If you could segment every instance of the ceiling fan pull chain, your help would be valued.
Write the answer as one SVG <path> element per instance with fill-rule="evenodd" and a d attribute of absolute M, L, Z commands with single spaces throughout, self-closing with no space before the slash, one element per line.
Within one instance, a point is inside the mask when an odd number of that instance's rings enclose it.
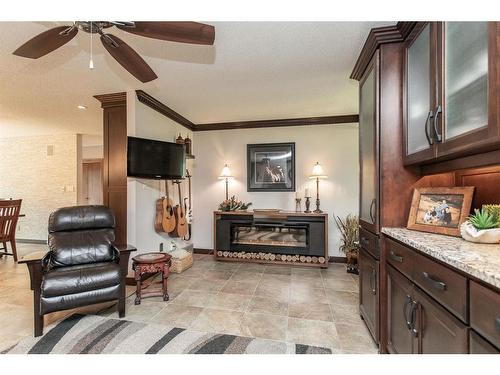
<path fill-rule="evenodd" d="M 91 29 L 90 36 L 90 56 L 89 69 L 94 69 L 93 56 L 93 31 L 92 33 L 93 24 L 91 20 L 90 27 L 90 31 Z"/>

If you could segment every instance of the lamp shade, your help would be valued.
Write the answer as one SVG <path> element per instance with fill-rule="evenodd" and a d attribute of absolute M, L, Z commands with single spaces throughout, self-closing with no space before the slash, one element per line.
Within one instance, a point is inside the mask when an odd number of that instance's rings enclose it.
<path fill-rule="evenodd" d="M 323 167 L 317 162 L 314 166 L 312 172 L 312 174 L 308 177 L 312 179 L 318 178 L 323 179 L 324 179 L 328 177 L 324 172 Z"/>
<path fill-rule="evenodd" d="M 234 177 L 231 174 L 231 172 L 229 167 L 226 163 L 225 166 L 223 168 L 219 177 L 221 179 L 230 178 Z"/>

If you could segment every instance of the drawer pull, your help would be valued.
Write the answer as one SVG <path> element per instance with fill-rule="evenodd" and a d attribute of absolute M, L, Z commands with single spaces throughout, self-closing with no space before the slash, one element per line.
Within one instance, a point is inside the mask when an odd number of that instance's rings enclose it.
<path fill-rule="evenodd" d="M 427 272 L 422 272 L 422 274 L 427 281 L 435 288 L 439 290 L 446 290 L 446 285 L 444 282 L 433 279 Z"/>
<path fill-rule="evenodd" d="M 362 236 L 361 239 L 362 244 L 368 246 L 370 242 L 367 238 Z"/>
<path fill-rule="evenodd" d="M 376 295 L 376 270 L 374 269 L 372 269 L 370 276 L 370 284 L 371 290 L 373 295 Z"/>
<path fill-rule="evenodd" d="M 498 333 L 499 332 L 500 334 L 500 317 L 496 317 L 495 322 L 495 327 Z"/>
<path fill-rule="evenodd" d="M 392 251 L 390 251 L 389 255 L 391 259 L 399 263 L 402 263 L 403 261 L 403 257 L 396 254 Z"/>

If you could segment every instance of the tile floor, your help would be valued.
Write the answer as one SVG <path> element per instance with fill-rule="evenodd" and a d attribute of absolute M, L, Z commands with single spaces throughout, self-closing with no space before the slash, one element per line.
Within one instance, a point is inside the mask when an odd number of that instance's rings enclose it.
<path fill-rule="evenodd" d="M 377 353 L 376 347 L 359 315 L 358 306 L 358 277 L 347 273 L 343 265 L 333 264 L 326 270 L 280 266 L 268 266 L 256 264 L 214 262 L 211 256 L 196 254 L 194 266 L 180 275 L 174 274 L 169 278 L 170 302 L 163 302 L 160 296 L 143 299 L 142 305 L 134 306 L 134 295 L 128 297 L 126 319 L 157 324 L 174 325 L 178 327 L 205 331 L 271 339 L 329 347 L 336 353 Z M 25 265 L 15 265 L 11 257 L 0 259 L 0 351 L 32 333 L 32 296 L 29 286 L 29 276 Z M 102 304 L 76 310 L 84 313 L 108 316 L 117 318 L 116 307 Z M 46 324 L 56 321 L 75 311 L 68 311 L 46 315 Z M 24 254 L 41 249 L 39 245 L 20 244 L 20 253 Z M 128 293 L 133 294 L 133 288 L 128 288 Z"/>

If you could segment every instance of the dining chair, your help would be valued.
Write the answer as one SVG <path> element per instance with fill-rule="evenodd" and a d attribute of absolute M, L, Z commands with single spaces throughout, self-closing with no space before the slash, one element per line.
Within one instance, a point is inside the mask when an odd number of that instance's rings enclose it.
<path fill-rule="evenodd" d="M 22 200 L 0 200 L 0 258 L 6 255 L 13 256 L 15 262 L 17 263 L 17 254 L 15 237 L 18 219 Z M 8 252 L 7 243 L 10 243 L 12 253 Z"/>

